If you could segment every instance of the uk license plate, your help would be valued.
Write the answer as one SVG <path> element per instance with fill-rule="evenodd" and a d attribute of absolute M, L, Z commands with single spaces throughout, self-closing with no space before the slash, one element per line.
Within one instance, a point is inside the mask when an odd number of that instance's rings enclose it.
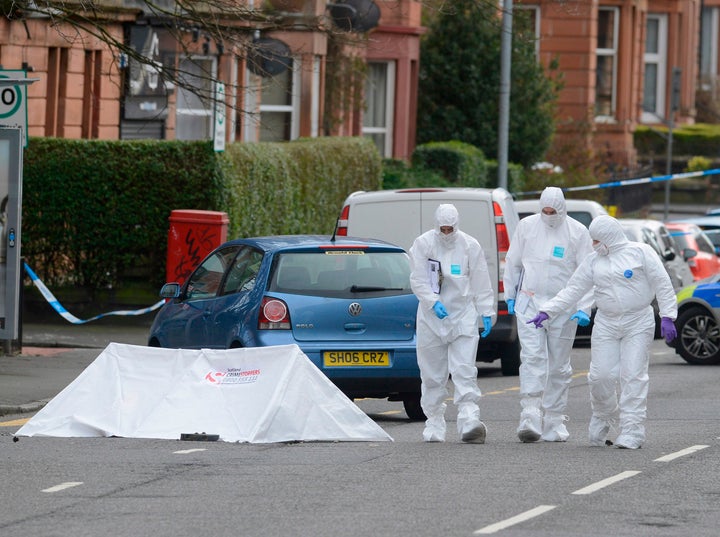
<path fill-rule="evenodd" d="M 323 353 L 324 363 L 324 367 L 389 367 L 389 351 L 328 351 Z"/>

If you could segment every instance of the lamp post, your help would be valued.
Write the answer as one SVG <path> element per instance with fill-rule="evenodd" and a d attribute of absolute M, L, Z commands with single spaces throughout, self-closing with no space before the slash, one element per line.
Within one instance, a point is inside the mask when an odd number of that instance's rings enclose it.
<path fill-rule="evenodd" d="M 503 0 L 503 6 L 501 44 L 501 73 L 499 99 L 498 151 L 498 187 L 507 189 L 508 183 L 507 177 L 508 167 L 509 110 L 510 106 L 511 57 L 512 43 L 512 22 L 513 0 Z"/>
<path fill-rule="evenodd" d="M 666 167 L 666 175 L 670 176 L 672 172 L 673 138 L 674 114 L 679 105 L 681 69 L 675 66 L 672 70 L 671 91 L 671 99 L 667 121 L 668 129 L 667 144 Z M 665 185 L 664 214 L 664 220 L 667 220 L 669 215 L 670 191 L 670 179 L 668 178 Z"/>

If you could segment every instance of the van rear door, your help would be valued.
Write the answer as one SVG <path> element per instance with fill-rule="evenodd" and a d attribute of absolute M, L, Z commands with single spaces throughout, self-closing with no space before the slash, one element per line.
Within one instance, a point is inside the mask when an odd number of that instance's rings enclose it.
<path fill-rule="evenodd" d="M 408 251 L 412 245 L 413 240 L 423 231 L 431 228 L 423 228 L 420 201 L 422 195 L 418 192 L 408 191 L 396 192 L 384 191 L 377 193 L 370 193 L 345 208 L 352 214 L 346 215 L 346 232 L 341 234 L 362 238 L 378 238 L 399 246 Z"/>
<path fill-rule="evenodd" d="M 434 193 L 430 192 L 424 194 L 422 204 L 422 229 L 427 230 L 435 228 L 435 212 L 440 203 L 452 203 L 457 209 L 460 216 L 459 229 L 477 239 L 485 252 L 491 281 L 497 294 L 498 270 L 498 256 L 493 254 L 497 251 L 497 243 L 495 235 L 493 207 L 489 192 L 485 200 L 477 195 L 468 199 L 467 196 L 455 197 L 451 191 Z"/>

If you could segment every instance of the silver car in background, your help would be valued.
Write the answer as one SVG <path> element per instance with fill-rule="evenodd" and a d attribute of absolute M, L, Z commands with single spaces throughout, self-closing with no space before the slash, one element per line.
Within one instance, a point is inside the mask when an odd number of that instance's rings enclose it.
<path fill-rule="evenodd" d="M 698 254 L 695 250 L 689 248 L 680 250 L 664 224 L 658 220 L 648 219 L 638 219 L 620 218 L 619 221 L 628 239 L 632 241 L 643 242 L 651 246 L 656 252 L 662 261 L 676 291 L 694 282 L 693 274 L 687 261 Z"/>

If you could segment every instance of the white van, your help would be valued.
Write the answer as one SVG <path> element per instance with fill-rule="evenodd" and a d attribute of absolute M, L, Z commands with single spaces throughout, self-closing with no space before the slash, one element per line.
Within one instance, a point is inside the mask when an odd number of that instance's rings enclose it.
<path fill-rule="evenodd" d="M 439 204 L 452 203 L 460 213 L 459 228 L 477 239 L 484 250 L 495 293 L 498 316 L 490 335 L 480 340 L 476 361 L 491 362 L 499 358 L 503 375 L 517 375 L 520 363 L 519 345 L 514 317 L 508 315 L 503 290 L 503 273 L 506 253 L 519 219 L 512 197 L 506 189 L 470 188 L 416 188 L 410 189 L 365 192 L 361 191 L 353 193 L 345 200 L 336 230 L 336 235 L 380 239 L 399 245 L 408 251 L 416 237 L 435 227 L 434 215 Z"/>
<path fill-rule="evenodd" d="M 607 210 L 599 203 L 593 200 L 565 199 L 567 215 L 582 223 L 587 227 L 596 216 L 608 214 Z M 539 199 L 518 200 L 514 203 L 521 219 L 532 214 L 540 213 L 541 209 Z"/>

